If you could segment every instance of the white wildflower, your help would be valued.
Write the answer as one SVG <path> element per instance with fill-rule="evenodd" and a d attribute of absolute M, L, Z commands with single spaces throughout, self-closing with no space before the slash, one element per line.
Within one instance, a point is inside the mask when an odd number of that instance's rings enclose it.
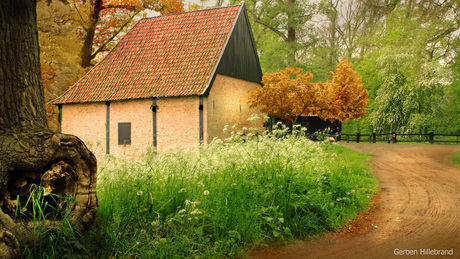
<path fill-rule="evenodd" d="M 137 193 L 138 196 L 142 196 L 143 195 L 143 191 L 141 190 L 140 189 Z"/>
<path fill-rule="evenodd" d="M 203 194 L 206 196 L 209 195 L 209 191 L 207 190 L 205 190 Z"/>
<path fill-rule="evenodd" d="M 252 114 L 250 118 L 246 119 L 249 121 L 255 121 L 259 119 L 260 117 L 256 114 Z"/>
<path fill-rule="evenodd" d="M 194 207 L 199 204 L 201 203 L 199 202 L 191 202 L 189 203 L 193 206 L 191 207 Z"/>
<path fill-rule="evenodd" d="M 194 209 L 191 213 L 191 215 L 199 215 L 203 213 L 197 209 Z"/>
<path fill-rule="evenodd" d="M 178 211 L 178 214 L 182 214 L 186 212 L 186 210 L 184 209 L 182 209 Z"/>
<path fill-rule="evenodd" d="M 178 193 L 188 192 L 187 191 L 185 188 L 182 188 L 181 191 L 180 189 Z"/>

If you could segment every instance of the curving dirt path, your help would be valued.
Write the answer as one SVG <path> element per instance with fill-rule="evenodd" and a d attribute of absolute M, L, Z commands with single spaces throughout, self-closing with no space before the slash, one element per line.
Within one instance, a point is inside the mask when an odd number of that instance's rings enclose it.
<path fill-rule="evenodd" d="M 444 160 L 446 156 L 455 152 L 459 146 L 383 144 L 340 144 L 361 152 L 374 154 L 371 164 L 382 190 L 375 200 L 370 212 L 359 215 L 358 220 L 354 221 L 337 233 L 330 233 L 317 240 L 280 247 L 259 249 L 250 254 L 250 258 L 353 258 L 424 258 L 460 258 L 460 168 L 453 166 Z M 446 250 L 444 256 L 440 250 Z"/>

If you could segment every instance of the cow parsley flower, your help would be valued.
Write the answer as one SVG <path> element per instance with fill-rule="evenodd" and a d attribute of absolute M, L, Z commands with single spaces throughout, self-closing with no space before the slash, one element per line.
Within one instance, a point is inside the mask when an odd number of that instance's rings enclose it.
<path fill-rule="evenodd" d="M 189 214 L 194 215 L 199 215 L 203 213 L 200 211 L 201 210 L 195 209 Z"/>

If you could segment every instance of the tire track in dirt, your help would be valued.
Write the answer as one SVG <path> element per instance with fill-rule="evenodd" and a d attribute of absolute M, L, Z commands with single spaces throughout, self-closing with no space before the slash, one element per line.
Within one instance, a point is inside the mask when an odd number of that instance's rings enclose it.
<path fill-rule="evenodd" d="M 343 146 L 362 152 L 372 154 L 373 158 L 370 162 L 381 188 L 377 203 L 367 217 L 366 226 L 360 226 L 364 231 L 353 232 L 351 225 L 335 233 L 330 233 L 316 240 L 279 247 L 258 249 L 251 254 L 249 258 L 363 258 L 418 258 L 422 257 L 431 258 L 449 257 L 448 255 L 429 255 L 426 249 L 437 250 L 448 250 L 453 252 L 450 258 L 460 258 L 460 169 L 445 161 L 445 157 L 457 150 L 459 146 L 383 144 L 344 144 Z"/>

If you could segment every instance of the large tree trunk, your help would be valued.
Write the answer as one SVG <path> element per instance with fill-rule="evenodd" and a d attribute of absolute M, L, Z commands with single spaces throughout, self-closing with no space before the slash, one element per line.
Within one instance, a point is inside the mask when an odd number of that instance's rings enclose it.
<path fill-rule="evenodd" d="M 96 189 L 96 158 L 76 136 L 53 133 L 48 129 L 44 104 L 44 95 L 40 77 L 40 68 L 37 29 L 36 24 L 36 0 L 0 0 L 0 7 L 0 201 L 0 257 L 12 258 L 20 255 L 22 244 L 31 244 L 35 239 L 33 222 L 29 219 L 34 218 L 32 204 L 26 202 L 31 194 L 36 201 L 47 202 L 49 206 L 43 209 L 44 216 L 41 222 L 47 226 L 57 226 L 63 218 L 67 218 L 75 224 L 76 231 L 86 231 L 94 220 L 97 206 Z M 51 205 L 57 210 L 49 210 Z"/>

